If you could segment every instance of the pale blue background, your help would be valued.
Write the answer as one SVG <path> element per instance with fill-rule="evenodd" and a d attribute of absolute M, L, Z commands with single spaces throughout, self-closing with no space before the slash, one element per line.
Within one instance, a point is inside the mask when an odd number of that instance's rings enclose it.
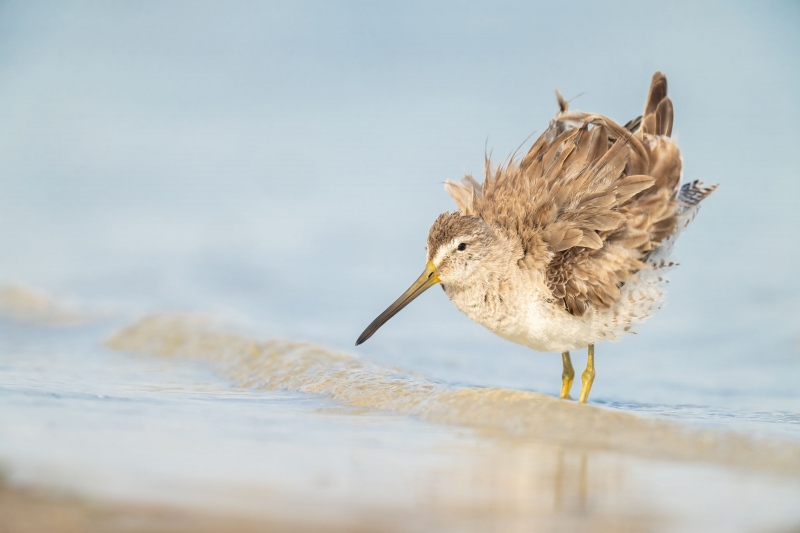
<path fill-rule="evenodd" d="M 681 414 L 699 404 L 706 415 L 720 409 L 767 413 L 766 419 L 796 425 L 800 416 L 800 324 L 798 271 L 800 114 L 800 5 L 795 2 L 557 3 L 379 2 L 20 2 L 0 2 L 0 283 L 35 285 L 88 308 L 99 307 L 132 316 L 155 310 L 198 310 L 220 314 L 263 335 L 309 339 L 450 382 L 515 387 L 556 393 L 560 384 L 560 357 L 536 354 L 496 338 L 458 313 L 438 289 L 418 300 L 358 350 L 351 345 L 366 324 L 408 286 L 423 268 L 426 230 L 438 213 L 455 207 L 442 188 L 443 180 L 481 172 L 485 145 L 502 159 L 535 131 L 543 130 L 556 108 L 552 89 L 559 88 L 580 109 L 601 112 L 624 122 L 640 113 L 653 70 L 665 71 L 676 110 L 675 134 L 683 150 L 685 177 L 722 184 L 679 243 L 668 308 L 624 343 L 599 345 L 594 399 L 619 406 Z"/>

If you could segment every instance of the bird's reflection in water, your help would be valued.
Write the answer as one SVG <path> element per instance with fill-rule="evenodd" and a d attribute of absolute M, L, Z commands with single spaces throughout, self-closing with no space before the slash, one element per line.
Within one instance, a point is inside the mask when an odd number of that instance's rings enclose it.
<path fill-rule="evenodd" d="M 569 454 L 561 448 L 557 454 L 557 460 L 554 478 L 554 513 L 558 514 L 564 511 L 586 513 L 587 509 L 588 487 L 587 479 L 588 459 L 586 452 Z"/>
<path fill-rule="evenodd" d="M 498 438 L 492 447 L 466 450 L 451 450 L 450 456 L 458 460 L 444 471 L 439 470 L 429 484 L 424 500 L 428 511 L 442 519 L 441 524 L 466 525 L 477 530 L 503 530 L 513 524 L 512 531 L 565 531 L 588 530 L 595 532 L 618 531 L 649 531 L 662 526 L 667 519 L 668 511 L 649 498 L 648 485 L 641 486 L 642 474 L 647 478 L 646 470 L 638 469 L 645 464 L 636 458 L 521 439 Z"/>

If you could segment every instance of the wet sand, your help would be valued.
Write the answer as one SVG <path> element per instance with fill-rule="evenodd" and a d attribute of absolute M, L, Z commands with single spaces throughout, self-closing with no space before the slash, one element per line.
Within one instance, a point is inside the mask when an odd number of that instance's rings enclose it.
<path fill-rule="evenodd" d="M 325 516 L 316 516 L 313 512 L 287 520 L 261 517 L 248 517 L 205 510 L 129 502 L 123 503 L 89 499 L 45 487 L 11 486 L 0 481 L 0 533 L 198 533 L 248 533 L 253 532 L 318 533 L 388 533 L 415 530 L 425 531 L 412 526 L 417 521 L 412 517 L 385 513 L 379 516 L 353 516 L 337 521 Z M 580 513 L 574 519 L 557 524 L 544 517 L 537 523 L 531 523 L 527 531 L 590 531 L 602 533 L 659 531 L 668 520 L 645 513 L 612 517 Z M 460 516 L 442 516 L 440 524 L 462 522 L 472 514 L 468 509 L 452 510 Z M 477 523 L 486 517 L 474 516 Z"/>
<path fill-rule="evenodd" d="M 131 502 L 124 503 L 92 500 L 61 491 L 42 487 L 12 486 L 0 481 L 0 533 L 145 533 L 168 532 L 173 533 L 272 532 L 305 533 L 319 532 L 324 533 L 383 531 L 392 531 L 379 525 L 337 524 L 328 523 L 309 517 L 296 517 L 290 522 L 260 518 L 249 518 L 230 514 L 207 512 L 201 510 Z"/>

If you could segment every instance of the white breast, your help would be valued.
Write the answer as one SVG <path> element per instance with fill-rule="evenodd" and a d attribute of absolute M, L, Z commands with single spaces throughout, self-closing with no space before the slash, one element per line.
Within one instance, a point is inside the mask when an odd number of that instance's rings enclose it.
<path fill-rule="evenodd" d="M 663 294 L 659 286 L 663 278 L 662 269 L 651 267 L 642 270 L 624 286 L 619 302 L 610 309 L 589 308 L 584 316 L 580 317 L 569 314 L 558 302 L 548 301 L 549 292 L 543 284 L 526 277 L 504 287 L 473 287 L 469 290 L 455 291 L 446 289 L 447 294 L 458 308 L 473 320 L 505 339 L 544 352 L 559 352 L 579 349 L 602 341 L 615 340 L 630 332 L 634 326 L 647 319 L 660 307 Z"/>

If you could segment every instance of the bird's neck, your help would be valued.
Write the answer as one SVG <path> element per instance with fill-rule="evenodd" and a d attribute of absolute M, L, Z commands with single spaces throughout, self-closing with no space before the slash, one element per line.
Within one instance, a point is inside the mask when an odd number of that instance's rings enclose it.
<path fill-rule="evenodd" d="M 549 296 L 544 277 L 544 271 L 535 264 L 522 264 L 523 260 L 535 261 L 532 257 L 521 258 L 521 254 L 507 254 L 508 261 L 496 262 L 490 268 L 484 269 L 466 283 L 460 285 L 444 286 L 445 292 L 458 309 L 474 320 L 496 333 L 515 342 L 521 331 L 528 327 L 531 312 L 541 305 Z"/>
<path fill-rule="evenodd" d="M 443 288 L 450 300 L 463 312 L 478 322 L 483 323 L 491 317 L 498 317 L 515 312 L 518 301 L 512 296 L 519 288 L 519 281 L 518 270 L 512 262 L 496 264 L 490 269 L 482 269 L 464 283 L 456 284 L 445 284 Z"/>

